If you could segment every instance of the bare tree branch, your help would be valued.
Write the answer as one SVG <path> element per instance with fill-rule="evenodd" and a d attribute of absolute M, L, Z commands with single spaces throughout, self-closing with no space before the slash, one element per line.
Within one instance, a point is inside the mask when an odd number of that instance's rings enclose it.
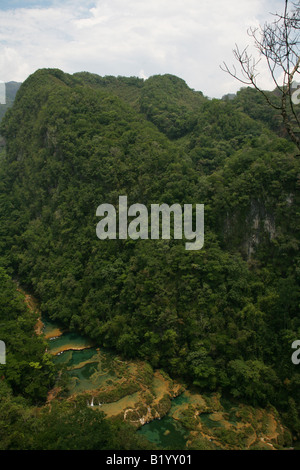
<path fill-rule="evenodd" d="M 255 58 L 249 51 L 248 46 L 241 51 L 236 43 L 233 53 L 234 57 L 239 67 L 239 72 L 234 64 L 231 68 L 224 62 L 220 67 L 224 71 L 245 85 L 252 86 L 263 95 L 269 105 L 280 112 L 282 117 L 284 126 L 293 142 L 300 148 L 300 109 L 295 108 L 295 104 L 292 99 L 293 91 L 293 82 L 296 76 L 300 74 L 300 59 L 299 55 L 300 37 L 300 0 L 293 3 L 289 8 L 289 0 L 284 0 L 284 10 L 282 14 L 277 13 L 273 13 L 274 19 L 273 23 L 266 23 L 262 26 L 254 28 L 249 28 L 248 33 L 252 40 L 255 47 L 259 54 L 259 58 Z M 265 91 L 258 85 L 259 67 L 260 63 L 263 57 L 267 65 L 270 75 L 275 86 L 276 95 L 280 94 L 280 104 L 271 93 Z"/>

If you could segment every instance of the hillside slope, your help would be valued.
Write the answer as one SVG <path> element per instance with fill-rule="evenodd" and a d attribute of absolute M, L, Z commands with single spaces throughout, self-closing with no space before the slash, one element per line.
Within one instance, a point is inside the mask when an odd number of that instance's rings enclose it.
<path fill-rule="evenodd" d="M 243 112 L 239 103 L 205 99 L 202 94 L 189 89 L 183 81 L 170 75 L 152 77 L 147 80 L 99 77 L 86 73 L 69 75 L 55 69 L 38 70 L 21 85 L 14 106 L 6 113 L 0 130 L 6 142 L 6 156 L 1 159 L 0 240 L 3 266 L 10 268 L 40 298 L 42 310 L 71 328 L 80 330 L 107 347 L 112 347 L 122 354 L 147 360 L 155 367 L 163 367 L 174 376 L 180 375 L 201 388 L 222 391 L 238 399 L 261 405 L 272 404 L 293 415 L 291 430 L 299 432 L 299 418 L 294 410 L 299 404 L 299 372 L 290 359 L 292 342 L 300 337 L 299 297 L 299 163 L 294 146 L 286 140 L 275 135 L 262 120 L 254 119 Z M 205 245 L 201 251 L 186 251 L 182 240 L 99 240 L 96 236 L 96 208 L 103 203 L 111 203 L 117 208 L 119 195 L 128 195 L 128 204 L 141 203 L 149 207 L 153 203 L 205 204 Z"/>

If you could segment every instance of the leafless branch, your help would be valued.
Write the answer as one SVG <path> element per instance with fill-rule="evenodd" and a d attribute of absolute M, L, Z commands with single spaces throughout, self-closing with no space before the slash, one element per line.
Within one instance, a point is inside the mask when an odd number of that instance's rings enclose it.
<path fill-rule="evenodd" d="M 224 71 L 245 85 L 252 86 L 264 96 L 270 106 L 280 111 L 282 116 L 284 125 L 291 138 L 300 150 L 300 115 L 293 102 L 292 97 L 292 86 L 296 75 L 300 73 L 300 59 L 299 55 L 300 35 L 300 1 L 293 3 L 291 8 L 289 8 L 289 0 L 284 0 L 284 10 L 282 14 L 274 13 L 274 21 L 271 23 L 266 23 L 262 26 L 248 29 L 248 34 L 259 54 L 259 58 L 254 57 L 249 51 L 248 46 L 241 50 L 236 44 L 233 51 L 233 55 L 238 65 L 238 71 L 234 64 L 231 68 L 224 62 L 220 67 Z M 259 66 L 262 59 L 265 60 L 276 90 L 280 95 L 280 105 L 272 99 L 272 94 L 262 90 L 258 83 L 259 70 Z"/>

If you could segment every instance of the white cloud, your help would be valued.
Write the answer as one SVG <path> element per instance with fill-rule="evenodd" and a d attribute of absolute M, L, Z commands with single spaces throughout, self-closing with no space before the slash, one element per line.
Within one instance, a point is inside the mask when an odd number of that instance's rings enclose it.
<path fill-rule="evenodd" d="M 240 86 L 238 82 L 220 70 L 219 66 L 224 60 L 230 65 L 233 61 L 232 50 L 235 43 L 246 45 L 249 40 L 246 32 L 249 25 L 256 25 L 269 18 L 268 12 L 273 10 L 278 3 L 268 0 L 213 0 L 147 0 L 97 0 L 91 8 L 85 7 L 86 2 L 75 0 L 64 3 L 57 3 L 50 8 L 18 9 L 14 11 L 2 11 L 0 21 L 0 54 L 1 80 L 23 80 L 38 68 L 49 67 L 56 67 L 70 73 L 85 70 L 104 75 L 119 75 L 148 77 L 155 74 L 172 73 L 184 79 L 191 87 L 202 91 L 205 95 L 219 97 L 226 93 L 237 90 Z M 262 82 L 266 88 L 272 86 L 265 73 Z"/>

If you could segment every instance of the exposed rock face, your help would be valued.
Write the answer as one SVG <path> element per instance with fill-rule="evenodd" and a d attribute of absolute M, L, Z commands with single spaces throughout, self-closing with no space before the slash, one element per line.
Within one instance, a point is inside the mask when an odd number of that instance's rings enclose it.
<path fill-rule="evenodd" d="M 275 221 L 274 216 L 266 210 L 264 206 L 258 202 L 252 200 L 251 205 L 251 209 L 248 217 L 248 221 L 250 229 L 249 235 L 245 241 L 244 247 L 247 254 L 247 258 L 250 258 L 254 253 L 257 246 L 261 241 L 263 237 L 268 236 L 271 241 L 276 236 L 276 232 Z"/>
<path fill-rule="evenodd" d="M 264 203 L 253 199 L 248 209 L 238 210 L 232 213 L 227 212 L 224 227 L 224 239 L 227 244 L 234 242 L 237 243 L 242 252 L 247 259 L 250 259 L 254 254 L 259 244 L 264 240 L 271 240 L 275 238 L 277 234 L 274 214 L 265 207 Z M 292 203 L 292 197 L 288 200 Z"/>

